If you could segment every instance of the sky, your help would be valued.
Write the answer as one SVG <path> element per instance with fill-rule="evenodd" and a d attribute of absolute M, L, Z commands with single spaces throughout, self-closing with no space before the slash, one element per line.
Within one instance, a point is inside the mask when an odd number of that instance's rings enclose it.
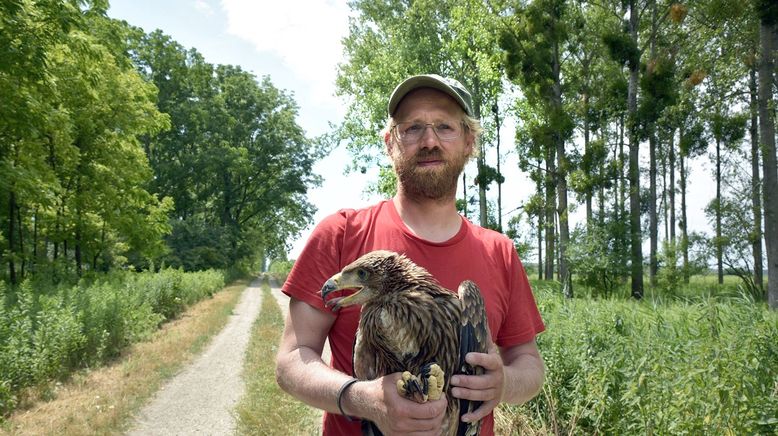
<path fill-rule="evenodd" d="M 259 77 L 269 76 L 274 85 L 291 93 L 299 106 L 298 123 L 310 138 L 327 132 L 331 123 L 337 124 L 345 114 L 345 100 L 335 95 L 335 81 L 338 63 L 344 62 L 340 40 L 347 35 L 350 11 L 345 0 L 111 0 L 108 15 L 144 29 L 147 33 L 159 29 L 186 48 L 196 48 L 209 63 L 237 65 Z M 296 258 L 315 223 L 342 208 L 358 208 L 377 202 L 380 198 L 365 194 L 365 189 L 376 173 L 344 173 L 352 158 L 341 145 L 316 164 L 314 171 L 323 177 L 322 186 L 309 191 L 309 200 L 317 209 L 313 223 L 293 242 L 289 258 Z M 689 178 L 689 230 L 711 232 L 702 210 L 713 197 L 714 187 L 710 164 L 700 157 Z M 533 184 L 518 170 L 516 152 L 511 152 L 500 163 L 506 180 L 503 186 L 503 224 L 509 219 L 534 190 Z M 507 121 L 501 130 L 501 151 L 513 150 L 513 122 Z M 585 208 L 581 205 L 571 213 L 571 225 L 582 221 Z M 496 157 L 494 152 L 486 154 L 487 163 L 496 166 Z M 495 200 L 497 189 L 493 187 L 487 195 Z M 468 169 L 468 174 L 475 175 L 475 169 Z"/>

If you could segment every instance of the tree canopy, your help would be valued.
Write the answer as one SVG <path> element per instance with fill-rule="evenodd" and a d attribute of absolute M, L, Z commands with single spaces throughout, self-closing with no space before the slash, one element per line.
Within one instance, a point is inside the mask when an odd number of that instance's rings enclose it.
<path fill-rule="evenodd" d="M 14 284 L 33 271 L 49 271 L 55 277 L 117 267 L 143 268 L 164 263 L 189 269 L 224 268 L 255 262 L 267 255 L 283 256 L 291 239 L 310 221 L 314 210 L 305 197 L 307 189 L 319 182 L 311 171 L 319 149 L 296 122 L 297 106 L 290 94 L 275 87 L 267 76 L 259 79 L 235 66 L 208 64 L 195 49 L 185 49 L 160 31 L 149 33 L 105 16 L 105 2 L 64 1 L 8 2 L 0 4 L 0 94 L 4 103 L 0 107 L 0 189 L 1 255 L 5 267 L 3 276 Z"/>

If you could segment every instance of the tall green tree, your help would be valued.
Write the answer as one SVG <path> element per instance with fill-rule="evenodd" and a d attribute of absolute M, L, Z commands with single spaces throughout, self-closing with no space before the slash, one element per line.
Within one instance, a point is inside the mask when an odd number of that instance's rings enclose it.
<path fill-rule="evenodd" d="M 13 102 L 0 125 L 1 142 L 8 147 L 2 152 L 3 180 L 0 191 L 9 201 L 1 213 L 6 219 L 9 237 L 3 255 L 8 264 L 8 279 L 13 283 L 30 268 L 39 269 L 50 263 L 72 263 L 79 274 L 86 265 L 93 270 L 127 262 L 128 255 L 144 261 L 160 255 L 164 249 L 161 236 L 168 231 L 166 216 L 170 204 L 149 193 L 144 186 L 152 176 L 137 137 L 166 128 L 166 118 L 157 111 L 155 104 L 156 89 L 142 80 L 127 60 L 115 57 L 113 53 L 119 53 L 103 35 L 122 31 L 104 16 L 107 3 L 96 2 L 12 2 L 3 4 L 9 26 L 2 26 L 0 38 L 8 41 L 10 50 L 3 53 L 5 70 L 0 75 L 0 86 L 4 101 Z M 20 32 L 8 35 L 7 30 Z"/>
<path fill-rule="evenodd" d="M 347 114 L 339 134 L 354 157 L 354 167 L 382 165 L 383 143 L 377 134 L 386 124 L 386 99 L 399 82 L 411 75 L 432 73 L 455 78 L 465 85 L 472 93 L 474 116 L 481 119 L 486 128 L 485 140 L 489 141 L 495 136 L 488 116 L 490 109 L 502 91 L 500 67 L 494 40 L 494 23 L 485 3 L 476 0 L 458 1 L 438 1 L 424 0 L 407 3 L 384 0 L 363 0 L 350 2 L 350 8 L 357 13 L 350 20 L 350 32 L 343 42 L 346 61 L 339 66 L 337 83 L 338 93 L 349 100 Z M 502 179 L 495 169 L 486 164 L 486 156 L 482 149 L 476 160 L 478 173 L 475 179 L 478 189 L 480 225 L 489 226 L 486 191 L 490 184 Z M 383 194 L 391 194 L 395 183 L 378 183 L 390 190 Z M 385 166 L 382 174 L 391 175 Z"/>
<path fill-rule="evenodd" d="M 3 198 L 1 210 L 4 238 L 0 238 L 3 245 L 2 257 L 7 265 L 8 277 L 11 283 L 18 282 L 19 264 L 24 264 L 23 247 L 23 226 L 20 208 L 21 197 L 34 197 L 33 186 L 45 178 L 50 183 L 40 186 L 42 192 L 50 193 L 53 181 L 43 159 L 46 142 L 39 139 L 41 127 L 48 126 L 48 120 L 63 120 L 63 114 L 57 110 L 49 96 L 54 86 L 52 76 L 48 73 L 50 52 L 56 45 L 65 41 L 71 29 L 82 25 L 78 1 L 63 2 L 53 1 L 32 3 L 18 1 L 0 2 L 0 94 L 3 102 L 0 107 L 0 189 Z"/>
<path fill-rule="evenodd" d="M 175 217 L 172 222 L 173 233 L 168 240 L 173 250 L 167 262 L 190 269 L 213 267 L 224 268 L 266 257 L 281 257 L 291 239 L 311 220 L 314 210 L 306 198 L 307 189 L 320 182 L 311 169 L 319 154 L 319 145 L 306 138 L 296 119 L 298 106 L 288 94 L 276 88 L 267 77 L 260 79 L 234 66 L 208 64 L 195 49 L 186 49 L 159 30 L 147 35 L 137 29 L 130 39 L 129 51 L 138 69 L 159 88 L 159 108 L 170 115 L 173 128 L 158 135 L 145 137 L 145 149 L 156 175 L 153 187 L 158 193 L 171 196 L 175 201 Z"/>
<path fill-rule="evenodd" d="M 762 227 L 762 199 L 761 190 L 762 186 L 760 169 L 761 157 L 759 142 L 758 103 L 756 60 L 756 54 L 755 49 L 749 66 L 749 137 L 751 145 L 751 197 L 752 215 L 754 220 L 750 236 L 752 248 L 754 271 L 754 282 L 760 291 L 764 289 L 763 271 L 764 259 L 762 247 L 763 234 Z"/>
<path fill-rule="evenodd" d="M 759 18 L 760 43 L 759 62 L 758 104 L 760 128 L 759 138 L 763 155 L 762 160 L 763 173 L 764 217 L 768 275 L 768 301 L 771 309 L 778 310 L 778 162 L 776 158 L 775 133 L 775 117 L 772 109 L 774 90 L 774 80 L 775 38 L 778 31 L 778 5 L 768 0 L 755 0 L 756 13 Z"/>
<path fill-rule="evenodd" d="M 556 158 L 556 167 L 553 171 L 557 197 L 556 211 L 559 222 L 559 252 L 560 256 L 559 271 L 564 293 L 569 298 L 573 297 L 572 278 L 568 266 L 566 250 L 570 239 L 569 227 L 568 184 L 567 180 L 570 164 L 565 144 L 573 134 L 573 122 L 564 105 L 562 68 L 564 58 L 568 51 L 569 37 L 568 6 L 565 0 L 545 0 L 533 2 L 525 7 L 514 5 L 515 14 L 505 18 L 506 24 L 500 40 L 501 46 L 506 52 L 506 70 L 509 77 L 520 85 L 528 101 L 545 115 L 544 123 L 549 134 L 544 146 L 553 151 Z"/>
<path fill-rule="evenodd" d="M 629 148 L 628 168 L 629 196 L 630 247 L 631 274 L 631 293 L 634 298 L 639 299 L 643 297 L 643 267 L 641 215 L 640 180 L 639 152 L 640 138 L 638 107 L 638 92 L 640 80 L 640 64 L 642 53 L 639 43 L 640 25 L 640 11 L 642 4 L 636 0 L 629 0 L 619 4 L 609 4 L 603 5 L 610 11 L 618 17 L 626 17 L 623 24 L 623 29 L 613 29 L 611 33 L 604 36 L 604 40 L 613 59 L 628 70 L 627 91 L 627 133 Z"/>
<path fill-rule="evenodd" d="M 722 236 L 722 206 L 723 202 L 722 187 L 722 148 L 732 149 L 738 147 L 740 140 L 745 136 L 745 124 L 746 120 L 744 115 L 740 114 L 732 115 L 719 113 L 714 113 L 711 123 L 712 136 L 715 142 L 715 162 L 716 196 L 713 202 L 713 206 L 715 217 L 715 233 L 714 244 L 717 262 L 717 267 L 718 283 L 723 284 L 724 269 L 723 268 L 723 255 L 724 245 L 726 242 Z"/>

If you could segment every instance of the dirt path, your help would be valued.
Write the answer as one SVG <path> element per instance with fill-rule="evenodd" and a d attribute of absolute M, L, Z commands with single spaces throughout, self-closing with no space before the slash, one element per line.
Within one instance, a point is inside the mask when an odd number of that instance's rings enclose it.
<path fill-rule="evenodd" d="M 213 340 L 203 353 L 190 365 L 165 385 L 154 398 L 139 414 L 134 427 L 128 434 L 132 436 L 167 435 L 226 435 L 234 433 L 235 427 L 233 408 L 244 392 L 244 382 L 241 376 L 245 353 L 249 340 L 252 325 L 261 308 L 261 281 L 256 279 L 245 289 L 226 326 Z"/>
<path fill-rule="evenodd" d="M 244 382 L 241 376 L 246 348 L 249 341 L 252 326 L 261 308 L 261 281 L 257 278 L 247 287 L 226 326 L 213 340 L 203 353 L 190 365 L 166 384 L 140 412 L 131 431 L 127 435 L 132 436 L 205 435 L 232 435 L 236 428 L 233 409 L 244 392 Z M 271 293 L 276 299 L 286 319 L 288 312 L 289 298 L 278 288 L 272 288 Z M 327 341 L 322 355 L 326 363 L 330 361 L 330 349 Z"/>

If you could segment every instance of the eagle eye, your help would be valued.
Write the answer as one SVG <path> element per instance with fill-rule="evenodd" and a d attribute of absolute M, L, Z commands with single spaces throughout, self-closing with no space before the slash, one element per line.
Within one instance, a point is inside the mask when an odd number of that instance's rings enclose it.
<path fill-rule="evenodd" d="M 366 280 L 368 276 L 368 272 L 365 270 L 360 268 L 357 271 L 358 278 L 361 280 Z"/>

